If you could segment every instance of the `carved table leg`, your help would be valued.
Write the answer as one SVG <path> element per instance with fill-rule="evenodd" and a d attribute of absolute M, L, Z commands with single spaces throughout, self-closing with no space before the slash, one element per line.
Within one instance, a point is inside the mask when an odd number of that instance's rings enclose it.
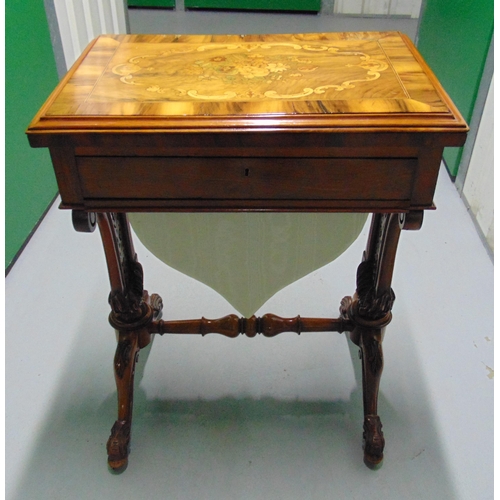
<path fill-rule="evenodd" d="M 362 329 L 360 337 L 360 344 L 362 363 L 363 397 L 364 418 L 363 429 L 363 437 L 364 459 L 366 465 L 370 467 L 375 467 L 381 463 L 383 459 L 383 453 L 385 442 L 382 430 L 382 426 L 377 409 L 379 385 L 383 367 L 383 359 L 381 331 L 375 328 L 373 329 Z"/>
<path fill-rule="evenodd" d="M 422 222 L 422 212 L 415 212 L 407 215 L 395 214 L 373 214 L 367 247 L 363 257 L 363 262 L 358 266 L 356 291 L 353 297 L 345 297 L 342 301 L 340 309 L 342 318 L 351 320 L 355 326 L 350 335 L 351 340 L 360 347 L 360 356 L 362 360 L 362 378 L 364 415 L 363 436 L 364 460 L 367 467 L 374 468 L 382 463 L 385 442 L 380 419 L 377 408 L 379 385 L 383 367 L 382 341 L 385 327 L 392 319 L 391 311 L 395 298 L 391 284 L 397 247 L 401 229 L 419 229 Z"/>
<path fill-rule="evenodd" d="M 126 467 L 128 460 L 132 418 L 133 398 L 133 389 L 135 366 L 139 352 L 138 337 L 134 332 L 119 332 L 119 338 L 114 360 L 114 368 L 118 399 L 118 417 L 113 426 L 107 444 L 108 462 L 111 468 L 118 471 Z"/>
<path fill-rule="evenodd" d="M 341 317 L 337 320 L 290 318 L 279 318 L 273 315 L 267 315 L 259 319 L 263 325 L 256 327 L 257 318 L 242 321 L 235 316 L 230 316 L 217 321 L 207 319 L 166 322 L 159 321 L 163 305 L 159 295 L 153 294 L 150 298 L 143 288 L 143 272 L 134 250 L 126 214 L 116 213 L 98 213 L 97 220 L 104 246 L 111 287 L 109 301 L 111 308 L 110 323 L 119 333 L 118 343 L 114 360 L 114 367 L 118 398 L 118 418 L 113 426 L 107 445 L 109 466 L 115 470 L 122 470 L 127 466 L 131 431 L 135 366 L 140 349 L 150 344 L 152 333 L 186 332 L 203 334 L 212 331 L 210 325 L 217 331 L 232 337 L 243 331 L 252 338 L 260 330 L 269 337 L 285 331 L 341 331 L 348 328 L 352 342 L 359 346 L 362 363 L 362 378 L 364 417 L 363 434 L 364 460 L 367 466 L 374 468 L 382 462 L 385 442 L 377 408 L 379 385 L 383 367 L 382 339 L 385 327 L 392 319 L 391 310 L 395 297 L 391 287 L 395 257 L 401 229 L 419 229 L 422 223 L 423 211 L 405 214 L 373 214 L 367 247 L 357 273 L 356 291 L 353 297 L 344 297 L 340 306 Z M 95 227 L 95 216 L 74 210 L 73 221 L 76 231 L 92 232 Z M 227 331 L 227 321 L 231 323 L 232 327 Z"/>
<path fill-rule="evenodd" d="M 161 298 L 154 293 L 150 298 L 143 288 L 143 272 L 134 250 L 126 214 L 99 213 L 97 219 L 104 247 L 110 280 L 111 288 L 109 299 L 111 310 L 109 321 L 118 332 L 118 342 L 114 360 L 114 368 L 118 397 L 118 418 L 112 428 L 107 447 L 109 466 L 116 471 L 124 470 L 128 462 L 132 417 L 135 366 L 140 349 L 148 345 L 152 339 L 147 327 L 151 322 L 160 318 L 162 307 Z"/>

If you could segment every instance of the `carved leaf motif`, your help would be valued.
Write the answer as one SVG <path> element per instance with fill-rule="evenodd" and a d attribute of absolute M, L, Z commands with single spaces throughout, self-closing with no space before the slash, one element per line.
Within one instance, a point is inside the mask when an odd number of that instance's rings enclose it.
<path fill-rule="evenodd" d="M 124 281 L 125 290 L 115 290 L 110 293 L 109 302 L 113 312 L 122 322 L 129 322 L 143 315 L 142 305 L 143 297 L 143 269 L 140 263 L 137 262 L 136 255 L 130 256 L 130 248 L 127 253 L 128 243 L 124 226 L 126 222 L 119 214 L 110 213 L 110 219 L 112 223 L 113 236 Z"/>
<path fill-rule="evenodd" d="M 387 213 L 382 215 L 376 241 L 376 246 L 373 259 L 369 260 L 365 260 L 358 266 L 357 275 L 357 294 L 359 298 L 358 305 L 358 311 L 361 316 L 367 319 L 381 319 L 391 311 L 395 299 L 395 295 L 392 289 L 381 293 L 377 293 L 376 286 L 377 272 L 382 254 L 382 249 L 387 229 L 387 224 L 390 216 Z"/>
<path fill-rule="evenodd" d="M 389 291 L 379 295 L 376 295 L 375 289 L 370 289 L 367 293 L 359 298 L 358 307 L 358 311 L 361 316 L 367 319 L 374 319 L 372 320 L 380 319 L 387 315 L 392 309 L 393 304 L 395 300 L 395 295 L 392 289 Z"/>
<path fill-rule="evenodd" d="M 129 323 L 139 318 L 143 315 L 142 298 L 140 298 L 136 295 L 132 293 L 124 293 L 118 290 L 110 293 L 109 302 L 113 313 L 120 322 Z"/>

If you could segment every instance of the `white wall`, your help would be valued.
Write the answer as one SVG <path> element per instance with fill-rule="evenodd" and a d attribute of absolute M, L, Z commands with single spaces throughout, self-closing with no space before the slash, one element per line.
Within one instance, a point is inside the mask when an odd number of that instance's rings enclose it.
<path fill-rule="evenodd" d="M 494 172 L 493 168 L 494 158 L 494 140 L 493 136 L 494 124 L 494 79 L 492 78 L 473 150 L 466 177 L 463 190 L 463 195 L 478 225 L 484 236 L 489 247 L 493 252 L 494 246 Z"/>
<path fill-rule="evenodd" d="M 126 17 L 125 0 L 53 0 L 67 69 L 71 66 L 91 40 L 101 34 L 111 34 L 126 33 Z"/>
<path fill-rule="evenodd" d="M 44 0 L 54 9 L 58 24 L 60 40 L 67 69 L 71 66 L 89 42 L 98 35 L 108 33 L 127 33 L 127 21 L 126 0 Z M 422 0 L 334 0 L 333 13 L 340 15 L 369 16 L 403 16 L 415 18 L 419 17 Z"/>

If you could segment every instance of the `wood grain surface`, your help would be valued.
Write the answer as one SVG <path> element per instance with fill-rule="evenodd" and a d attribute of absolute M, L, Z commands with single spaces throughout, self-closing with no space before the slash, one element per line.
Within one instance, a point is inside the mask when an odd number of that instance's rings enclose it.
<path fill-rule="evenodd" d="M 354 33 L 337 33 L 274 35 L 104 35 L 92 42 L 47 102 L 29 128 L 30 132 L 64 129 L 148 129 L 244 127 L 290 128 L 305 127 L 366 127 L 366 116 L 371 116 L 370 127 L 437 127 L 456 131 L 467 126 L 408 38 L 399 32 L 358 32 Z"/>

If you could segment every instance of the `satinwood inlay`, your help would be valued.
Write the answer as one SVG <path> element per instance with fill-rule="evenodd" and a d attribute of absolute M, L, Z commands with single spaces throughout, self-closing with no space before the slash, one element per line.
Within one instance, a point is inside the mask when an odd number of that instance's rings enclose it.
<path fill-rule="evenodd" d="M 452 127 L 457 125 L 450 111 L 447 98 L 435 84 L 405 36 L 395 32 L 365 32 L 361 33 L 330 33 L 303 35 L 181 35 L 104 35 L 95 40 L 67 82 L 46 110 L 46 117 L 156 117 L 257 116 L 270 115 L 327 117 L 333 115 L 350 116 L 403 114 L 428 121 L 431 116 L 444 118 Z"/>
<path fill-rule="evenodd" d="M 115 63 L 134 53 L 133 44 L 123 44 L 89 97 L 88 102 L 105 102 L 120 90 L 120 83 L 132 86 L 127 90 L 129 99 L 179 101 L 194 100 L 221 101 L 255 101 L 270 99 L 337 99 L 342 97 L 347 89 L 362 98 L 404 98 L 408 97 L 392 70 L 382 49 L 377 41 L 338 42 L 331 43 L 291 43 L 187 44 L 143 44 L 140 55 L 133 56 L 124 62 Z M 382 81 L 377 85 L 370 83 L 382 77 Z"/>

